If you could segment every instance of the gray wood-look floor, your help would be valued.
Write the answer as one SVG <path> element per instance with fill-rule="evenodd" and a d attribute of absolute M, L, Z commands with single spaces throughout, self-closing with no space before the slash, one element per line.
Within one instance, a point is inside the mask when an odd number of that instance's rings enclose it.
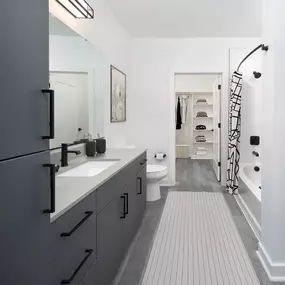
<path fill-rule="evenodd" d="M 116 285 L 139 285 L 143 277 L 149 258 L 155 235 L 165 203 L 169 191 L 179 191 L 207 193 L 221 193 L 227 204 L 239 234 L 242 240 L 261 285 L 285 285 L 285 283 L 280 282 L 274 283 L 270 282 L 256 254 L 257 246 L 258 242 L 246 220 L 236 202 L 234 197 L 226 193 L 224 188 L 218 183 L 209 161 L 200 160 L 178 159 L 176 165 L 176 175 L 178 186 L 174 188 L 161 187 L 162 199 L 156 202 L 148 203 L 145 215 L 141 226 L 132 246 L 114 283 Z"/>

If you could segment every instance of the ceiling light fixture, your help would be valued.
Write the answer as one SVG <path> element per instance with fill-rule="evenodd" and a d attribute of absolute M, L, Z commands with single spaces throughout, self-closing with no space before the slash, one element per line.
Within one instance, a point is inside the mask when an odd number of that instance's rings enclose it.
<path fill-rule="evenodd" d="M 92 7 L 84 0 L 56 0 L 57 2 L 71 14 L 76 18 L 81 19 L 93 19 L 94 17 L 94 11 Z"/>

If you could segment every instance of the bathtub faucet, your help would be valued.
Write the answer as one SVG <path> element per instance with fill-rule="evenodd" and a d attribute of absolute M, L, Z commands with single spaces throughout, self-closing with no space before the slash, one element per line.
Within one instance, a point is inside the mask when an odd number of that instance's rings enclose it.
<path fill-rule="evenodd" d="M 255 151 L 254 151 L 251 153 L 257 157 L 259 157 L 259 153 Z"/>

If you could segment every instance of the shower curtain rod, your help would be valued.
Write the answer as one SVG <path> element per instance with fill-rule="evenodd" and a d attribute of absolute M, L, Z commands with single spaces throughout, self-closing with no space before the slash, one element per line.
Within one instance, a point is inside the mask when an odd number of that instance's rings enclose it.
<path fill-rule="evenodd" d="M 242 60 L 237 69 L 237 73 L 238 72 L 242 64 L 253 54 L 258 50 L 261 48 L 262 50 L 267 51 L 269 50 L 269 46 L 263 45 L 265 44 L 261 44 L 258 46 L 253 50 Z"/>

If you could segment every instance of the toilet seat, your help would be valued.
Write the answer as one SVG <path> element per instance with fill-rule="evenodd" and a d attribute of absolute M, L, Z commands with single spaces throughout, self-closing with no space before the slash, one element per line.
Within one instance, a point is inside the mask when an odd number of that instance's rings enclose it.
<path fill-rule="evenodd" d="M 161 165 L 147 165 L 147 178 L 150 179 L 160 178 L 166 176 L 167 174 L 167 166 Z"/>

